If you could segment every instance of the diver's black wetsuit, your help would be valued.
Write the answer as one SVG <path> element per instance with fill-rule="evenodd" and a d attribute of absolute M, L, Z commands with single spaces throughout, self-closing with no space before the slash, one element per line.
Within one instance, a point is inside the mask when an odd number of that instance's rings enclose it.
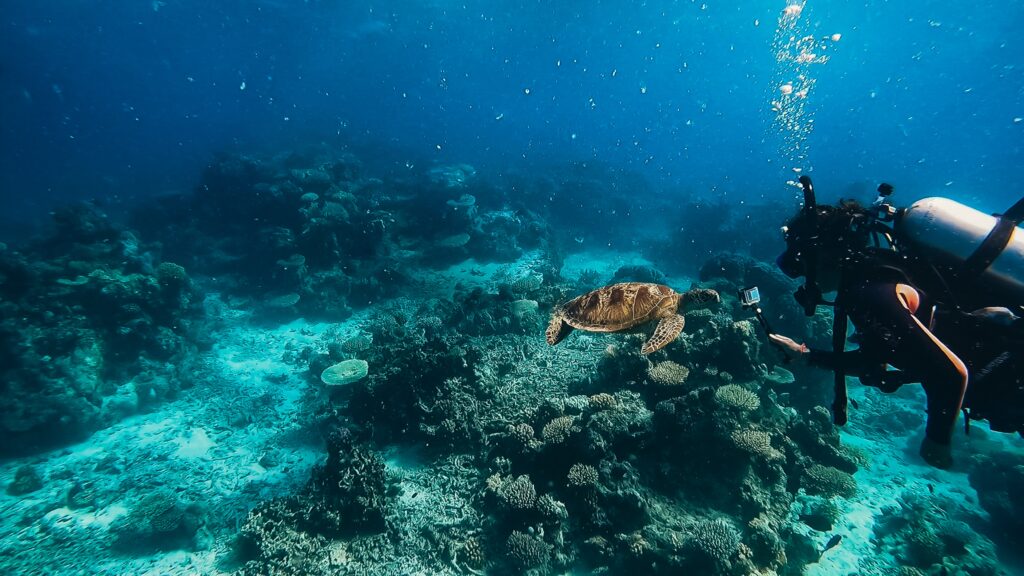
<path fill-rule="evenodd" d="M 860 337 L 860 349 L 837 354 L 831 351 L 811 350 L 807 357 L 810 364 L 832 369 L 842 368 L 845 373 L 860 377 L 865 384 L 885 387 L 882 377 L 887 363 L 905 372 L 904 381 L 921 382 L 927 395 L 928 414 L 926 436 L 938 444 L 949 445 L 967 388 L 968 372 L 964 362 L 930 331 L 932 308 L 921 294 L 907 284 L 896 274 L 889 275 L 882 273 L 871 279 L 848 282 L 839 289 L 836 302 L 845 308 Z"/>

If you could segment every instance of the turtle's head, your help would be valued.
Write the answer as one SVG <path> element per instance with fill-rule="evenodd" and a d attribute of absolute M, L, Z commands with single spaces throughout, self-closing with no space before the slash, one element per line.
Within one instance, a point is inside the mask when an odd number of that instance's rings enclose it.
<path fill-rule="evenodd" d="M 686 292 L 681 295 L 681 303 L 689 309 L 703 308 L 720 303 L 720 296 L 717 291 L 711 289 L 695 288 Z"/>

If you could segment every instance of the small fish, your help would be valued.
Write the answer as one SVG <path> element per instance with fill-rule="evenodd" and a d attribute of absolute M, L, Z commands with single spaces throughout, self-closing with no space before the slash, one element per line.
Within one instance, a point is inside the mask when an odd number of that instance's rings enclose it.
<path fill-rule="evenodd" d="M 935 492 L 935 488 L 933 484 L 929 483 L 928 486 L 930 493 L 934 494 Z"/>
<path fill-rule="evenodd" d="M 851 398 L 849 398 L 849 401 L 853 408 L 855 409 L 859 409 L 859 405 L 857 401 L 855 399 Z"/>
<path fill-rule="evenodd" d="M 842 535 L 836 534 L 831 537 L 819 555 L 819 557 L 828 551 L 837 546 L 841 543 L 842 539 Z"/>

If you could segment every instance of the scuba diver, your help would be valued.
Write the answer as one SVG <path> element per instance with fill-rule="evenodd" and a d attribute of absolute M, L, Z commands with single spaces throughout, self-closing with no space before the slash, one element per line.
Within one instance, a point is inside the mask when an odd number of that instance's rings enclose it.
<path fill-rule="evenodd" d="M 1024 299 L 1024 230 L 1015 228 L 1024 218 L 1024 198 L 1002 215 L 994 218 L 946 198 L 927 198 L 899 211 L 887 202 L 894 188 L 886 183 L 879 186 L 879 197 L 870 208 L 851 201 L 841 201 L 838 206 L 817 205 L 810 177 L 800 176 L 805 206 L 783 229 L 788 249 L 776 261 L 781 270 L 792 278 L 804 277 L 804 284 L 794 295 L 810 317 L 821 304 L 834 306 L 833 350 L 814 350 L 787 337 L 772 333 L 761 319 L 773 344 L 807 364 L 835 371 L 834 422 L 841 426 L 847 421 L 845 375 L 858 376 L 862 383 L 891 393 L 905 383 L 921 382 L 927 397 L 927 422 L 920 454 L 933 467 L 948 468 L 952 465 L 951 444 L 956 421 L 963 411 L 967 428 L 971 419 L 987 419 L 993 431 L 1024 433 Z M 857 331 L 849 338 L 860 346 L 854 350 L 846 351 L 848 318 Z M 834 302 L 826 302 L 821 295 L 832 291 L 836 294 Z"/>

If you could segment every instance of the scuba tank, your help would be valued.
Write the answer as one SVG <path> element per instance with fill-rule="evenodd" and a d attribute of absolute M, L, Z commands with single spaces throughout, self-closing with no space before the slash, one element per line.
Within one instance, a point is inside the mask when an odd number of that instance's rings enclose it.
<path fill-rule="evenodd" d="M 960 281 L 996 291 L 1018 304 L 1024 304 L 1024 228 L 1016 227 L 1020 221 L 1016 211 L 1021 206 L 1015 206 L 1002 217 L 991 216 L 953 200 L 939 197 L 921 199 L 896 214 L 894 229 L 896 237 L 915 251 L 954 273 Z"/>

